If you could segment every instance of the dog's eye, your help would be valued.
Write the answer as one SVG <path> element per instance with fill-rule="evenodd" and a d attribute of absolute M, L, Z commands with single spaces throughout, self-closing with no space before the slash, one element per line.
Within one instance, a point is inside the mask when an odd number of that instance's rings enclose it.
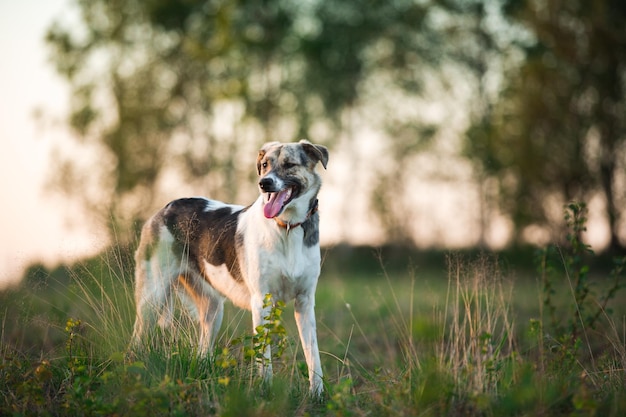
<path fill-rule="evenodd" d="M 265 168 L 264 169 L 268 167 L 268 162 L 266 161 L 264 162 L 263 162 L 261 166 L 263 167 L 261 168 Z"/>
<path fill-rule="evenodd" d="M 296 165 L 295 163 L 287 162 L 286 161 L 283 165 L 285 169 L 289 169 L 295 167 Z"/>

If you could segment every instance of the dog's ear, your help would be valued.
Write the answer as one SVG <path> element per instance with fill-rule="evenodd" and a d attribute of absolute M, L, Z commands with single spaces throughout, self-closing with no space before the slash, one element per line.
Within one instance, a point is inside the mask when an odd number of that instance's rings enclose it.
<path fill-rule="evenodd" d="M 312 144 L 312 143 L 304 139 L 299 141 L 307 155 L 313 159 L 313 160 L 321 162 L 324 168 L 326 170 L 329 158 L 329 154 L 328 150 L 325 146 Z"/>

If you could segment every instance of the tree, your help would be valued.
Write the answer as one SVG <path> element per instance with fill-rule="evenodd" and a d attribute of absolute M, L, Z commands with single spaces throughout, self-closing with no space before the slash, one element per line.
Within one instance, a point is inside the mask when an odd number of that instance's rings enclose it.
<path fill-rule="evenodd" d="M 102 168 L 98 178 L 94 178 L 93 166 L 86 170 L 81 168 L 74 155 L 65 155 L 60 164 L 58 182 L 69 195 L 87 189 L 89 181 L 101 191 L 101 199 L 86 198 L 85 204 L 106 219 L 119 240 L 126 241 L 134 235 L 119 235 L 154 206 L 155 193 L 169 174 L 182 172 L 182 180 L 193 182 L 201 178 L 203 188 L 215 198 L 235 199 L 240 181 L 248 176 L 235 162 L 240 148 L 257 148 L 260 143 L 279 134 L 278 121 L 297 116 L 304 120 L 307 109 L 292 110 L 293 94 L 289 77 L 294 74 L 291 41 L 294 12 L 278 1 L 229 2 L 179 1 L 94 1 L 78 0 L 77 6 L 81 14 L 82 27 L 54 24 L 47 36 L 57 68 L 69 81 L 73 95 L 70 123 L 83 143 L 97 149 L 101 156 L 94 166 Z M 265 126 L 258 137 L 251 138 L 246 129 L 253 129 L 254 121 Z M 218 123 L 232 132 L 220 135 L 214 125 Z M 307 126 L 302 125 L 299 130 L 306 131 Z"/>
<path fill-rule="evenodd" d="M 544 1 L 507 1 L 506 14 L 511 21 L 521 24 L 529 31 L 531 38 L 525 45 L 525 57 L 521 64 L 510 69 L 506 75 L 507 82 L 488 112 L 482 112 L 468 132 L 467 153 L 478 161 L 481 170 L 490 178 L 495 178 L 500 186 L 499 197 L 503 210 L 511 215 L 519 231 L 532 224 L 555 229 L 561 218 L 561 206 L 571 200 L 588 201 L 596 195 L 602 195 L 606 206 L 606 215 L 611 229 L 610 246 L 614 249 L 624 245 L 619 234 L 626 194 L 622 185 L 626 167 L 626 4 L 615 0 L 578 1 L 564 2 L 556 0 Z"/>
<path fill-rule="evenodd" d="M 396 88 L 412 96 L 420 93 L 423 70 L 436 68 L 448 52 L 443 46 L 455 25 L 441 25 L 442 15 L 448 22 L 468 11 L 465 1 L 416 2 L 407 0 L 339 2 L 327 0 L 308 2 L 289 2 L 281 0 L 229 1 L 173 0 L 76 0 L 76 6 L 80 14 L 80 25 L 55 23 L 46 35 L 57 69 L 68 81 L 72 89 L 72 107 L 69 119 L 83 146 L 96 150 L 98 159 L 83 166 L 74 154 L 60 152 L 57 182 L 67 194 L 83 196 L 85 205 L 105 219 L 121 244 L 133 238 L 133 227 L 157 204 L 156 194 L 174 175 L 215 198 L 237 200 L 241 184 L 249 184 L 254 149 L 267 139 L 307 137 L 317 127 L 315 141 L 331 145 L 342 131 L 352 138 L 343 114 L 362 104 L 366 83 L 384 74 Z M 431 138 L 436 128 L 416 119 L 402 125 L 386 126 L 393 136 L 386 138 L 407 162 L 407 152 L 418 152 L 422 132 Z M 394 199 L 378 199 L 384 204 L 395 204 Z M 381 214 L 395 213 L 381 206 Z"/>

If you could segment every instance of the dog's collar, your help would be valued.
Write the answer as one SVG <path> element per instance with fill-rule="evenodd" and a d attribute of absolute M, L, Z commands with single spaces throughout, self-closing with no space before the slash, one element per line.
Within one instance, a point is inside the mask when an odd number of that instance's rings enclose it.
<path fill-rule="evenodd" d="M 304 221 L 303 222 L 293 223 L 285 222 L 277 217 L 273 217 L 275 221 L 278 226 L 287 230 L 287 234 L 292 229 L 300 226 L 310 218 L 314 214 L 318 211 L 318 199 L 315 199 L 312 204 L 310 208 Z"/>

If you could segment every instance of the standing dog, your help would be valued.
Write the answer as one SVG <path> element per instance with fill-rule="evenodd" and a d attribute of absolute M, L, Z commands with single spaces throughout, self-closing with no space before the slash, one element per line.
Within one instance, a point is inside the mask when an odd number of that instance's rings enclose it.
<path fill-rule="evenodd" d="M 137 346 L 146 327 L 153 326 L 159 315 L 162 328 L 171 324 L 174 292 L 187 296 L 197 311 L 200 328 L 200 351 L 206 354 L 212 350 L 222 320 L 224 300 L 228 298 L 237 306 L 251 310 L 254 330 L 265 322 L 271 307 L 264 306 L 265 294 L 271 294 L 274 300 L 295 301 L 295 317 L 308 368 L 311 392 L 318 396 L 323 389 L 314 310 L 316 287 L 320 271 L 319 222 L 317 195 L 322 182 L 314 167 L 319 161 L 326 168 L 329 156 L 326 147 L 303 140 L 297 143 L 267 142 L 259 152 L 257 160 L 260 196 L 251 206 L 243 207 L 201 198 L 191 198 L 172 201 L 147 221 L 142 230 L 140 243 L 136 253 L 136 281 L 135 295 L 137 310 L 132 343 Z M 264 352 L 266 360 L 260 370 L 267 381 L 271 378 L 270 347 Z"/>

